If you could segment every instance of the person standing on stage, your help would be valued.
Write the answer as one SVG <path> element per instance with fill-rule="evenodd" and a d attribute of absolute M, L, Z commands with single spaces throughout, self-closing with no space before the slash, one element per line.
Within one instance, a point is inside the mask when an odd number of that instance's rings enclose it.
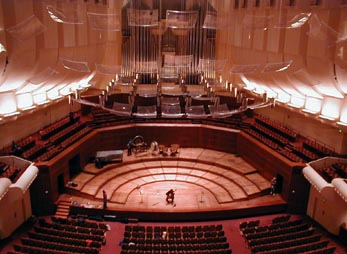
<path fill-rule="evenodd" d="M 103 190 L 103 209 L 106 209 L 107 207 L 107 194 L 105 190 Z"/>
<path fill-rule="evenodd" d="M 272 196 L 276 195 L 277 178 L 275 177 L 273 177 L 273 178 L 270 183 L 271 183 L 270 191 L 270 195 L 274 195 Z"/>

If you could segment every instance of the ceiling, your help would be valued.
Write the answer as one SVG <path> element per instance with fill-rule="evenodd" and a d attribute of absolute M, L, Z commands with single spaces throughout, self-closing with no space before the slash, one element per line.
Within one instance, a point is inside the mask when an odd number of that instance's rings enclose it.
<path fill-rule="evenodd" d="M 197 10 L 202 32 L 215 31 L 214 54 L 200 54 L 195 67 L 199 72 L 202 61 L 215 61 L 212 70 L 216 78 L 222 76 L 222 81 L 257 94 L 262 94 L 266 92 L 268 96 L 289 107 L 342 124 L 347 124 L 347 53 L 345 49 L 347 45 L 347 5 L 345 0 L 323 0 L 319 1 L 305 0 L 273 0 L 265 1 L 238 0 L 182 1 L 160 0 L 127 1 L 105 0 L 23 0 L 12 1 L 1 0 L 0 8 L 0 120 L 4 121 L 12 115 L 21 114 L 65 97 L 77 90 L 97 89 L 102 91 L 116 75 L 122 76 L 124 37 L 121 31 L 122 23 L 122 9 L 144 10 L 136 14 L 136 20 L 140 20 L 158 9 L 158 21 L 168 17 L 167 10 L 177 10 L 177 20 L 171 21 L 183 30 L 187 28 L 179 22 L 179 15 L 184 16 L 188 11 L 193 12 Z M 193 41 L 183 35 L 179 35 L 182 41 L 188 40 L 194 49 Z"/>

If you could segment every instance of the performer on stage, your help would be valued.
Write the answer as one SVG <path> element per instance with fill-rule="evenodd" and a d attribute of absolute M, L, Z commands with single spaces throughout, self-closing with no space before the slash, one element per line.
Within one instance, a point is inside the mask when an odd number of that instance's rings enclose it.
<path fill-rule="evenodd" d="M 106 209 L 107 207 L 107 194 L 105 190 L 103 190 L 103 209 Z"/>
<path fill-rule="evenodd" d="M 174 199 L 175 191 L 172 189 L 170 189 L 166 194 L 166 202 L 169 203 L 174 203 Z"/>

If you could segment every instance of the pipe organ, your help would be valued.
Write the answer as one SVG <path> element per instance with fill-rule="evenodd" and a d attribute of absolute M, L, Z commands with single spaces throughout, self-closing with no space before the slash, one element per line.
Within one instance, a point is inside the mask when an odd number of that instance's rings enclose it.
<path fill-rule="evenodd" d="M 156 84 L 159 80 L 178 83 L 181 80 L 188 84 L 200 84 L 202 74 L 205 79 L 213 79 L 217 76 L 215 66 L 205 63 L 214 63 L 215 57 L 215 27 L 211 27 L 211 17 L 217 17 L 216 12 L 210 4 L 206 1 L 171 1 L 166 1 L 159 0 L 152 1 L 147 5 L 139 1 L 129 1 L 122 9 L 122 75 L 123 81 L 133 82 L 136 79 L 137 84 Z M 205 17 L 208 17 L 210 22 L 206 26 Z M 206 16 L 207 11 L 210 15 Z"/>

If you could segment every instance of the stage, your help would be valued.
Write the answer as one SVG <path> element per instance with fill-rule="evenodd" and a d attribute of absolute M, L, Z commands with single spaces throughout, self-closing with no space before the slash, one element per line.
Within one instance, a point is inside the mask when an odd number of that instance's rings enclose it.
<path fill-rule="evenodd" d="M 180 148 L 178 153 L 173 156 L 153 155 L 148 152 L 142 154 L 127 156 L 125 150 L 122 162 L 109 164 L 100 169 L 93 164 L 88 164 L 81 173 L 72 180 L 77 186 L 67 188 L 67 193 L 60 196 L 60 200 L 68 201 L 78 206 L 92 210 L 101 210 L 100 214 L 117 214 L 121 216 L 127 215 L 145 220 L 157 220 L 159 214 L 161 219 L 189 220 L 227 218 L 250 215 L 283 212 L 286 207 L 286 203 L 279 194 L 273 196 L 269 194 L 270 182 L 264 178 L 249 164 L 237 155 L 201 148 Z M 175 201 L 171 204 L 166 203 L 166 192 L 171 189 L 175 190 Z M 107 192 L 107 209 L 103 210 L 102 190 Z"/>

